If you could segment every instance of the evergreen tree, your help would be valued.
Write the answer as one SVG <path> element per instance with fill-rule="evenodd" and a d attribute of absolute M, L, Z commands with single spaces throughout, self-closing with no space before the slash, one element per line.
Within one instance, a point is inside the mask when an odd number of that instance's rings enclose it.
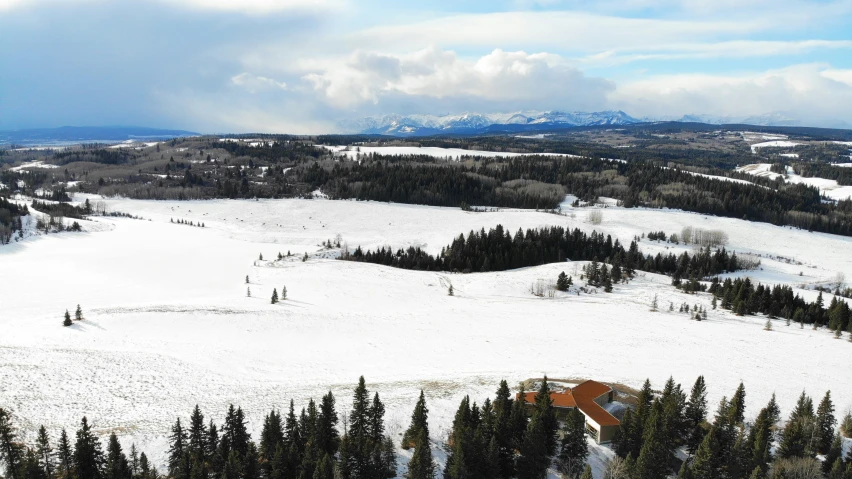
<path fill-rule="evenodd" d="M 448 289 L 448 295 L 450 296 L 454 296 L 454 290 L 452 285 L 451 283 Z"/>
<path fill-rule="evenodd" d="M 196 403 L 190 418 L 190 429 L 188 435 L 187 449 L 190 456 L 203 464 L 206 460 L 207 456 L 207 450 L 206 445 L 208 437 L 208 433 L 204 421 L 204 417 Z"/>
<path fill-rule="evenodd" d="M 249 275 L 246 275 L 245 280 L 245 284 L 250 284 L 249 277 Z"/>
<path fill-rule="evenodd" d="M 694 479 L 716 479 L 724 477 L 721 471 L 721 465 L 719 460 L 720 454 L 720 445 L 718 439 L 717 427 L 714 425 L 706 435 L 698 449 L 691 465 L 690 477 Z"/>
<path fill-rule="evenodd" d="M 837 422 L 834 413 L 834 407 L 831 398 L 830 391 L 828 391 L 818 406 L 816 414 L 814 443 L 811 449 L 820 454 L 826 454 L 831 446 L 834 435 L 834 429 Z"/>
<path fill-rule="evenodd" d="M 316 429 L 316 441 L 319 450 L 332 457 L 337 453 L 340 441 L 339 433 L 337 429 L 338 417 L 335 407 L 335 400 L 330 390 L 322 399 L 317 420 Z"/>
<path fill-rule="evenodd" d="M 281 294 L 280 296 L 280 300 L 286 300 L 287 298 L 287 290 L 286 286 L 282 286 Z"/>
<path fill-rule="evenodd" d="M 274 288 L 273 291 L 271 299 L 271 304 L 276 304 L 278 301 L 278 296 L 277 289 Z"/>
<path fill-rule="evenodd" d="M 408 463 L 408 471 L 405 475 L 405 479 L 433 479 L 435 476 L 435 463 L 432 459 L 432 449 L 429 443 L 429 436 L 428 427 L 422 427 L 417 429 L 417 436 L 414 441 L 414 453 Z M 412 417 L 412 426 L 414 425 L 414 421 Z"/>
<path fill-rule="evenodd" d="M 17 433 L 11 421 L 11 418 L 8 412 L 0 407 L 0 463 L 5 464 L 5 477 L 9 479 L 22 479 L 19 473 L 24 457 L 25 452 L 17 439 Z"/>
<path fill-rule="evenodd" d="M 130 472 L 132 478 L 137 478 L 139 473 L 139 454 L 134 442 L 132 443 L 128 460 Z"/>
<path fill-rule="evenodd" d="M 669 451 L 665 448 L 665 431 L 663 421 L 663 408 L 661 400 L 655 400 L 644 429 L 639 457 L 638 457 L 634 474 L 636 479 L 663 479 L 666 475 Z"/>
<path fill-rule="evenodd" d="M 113 432 L 109 438 L 104 475 L 104 479 L 131 479 L 131 473 L 128 461 L 115 434 Z"/>
<path fill-rule="evenodd" d="M 745 397 L 746 395 L 743 382 L 741 382 L 731 399 L 729 404 L 730 410 L 731 422 L 735 425 L 742 424 L 744 420 L 745 404 Z"/>
<path fill-rule="evenodd" d="M 425 402 L 425 396 L 423 390 L 421 390 L 419 398 L 412 413 L 410 426 L 403 435 L 401 447 L 406 450 L 416 445 L 416 442 L 421 435 L 421 430 L 425 430 L 428 441 L 428 409 Z"/>
<path fill-rule="evenodd" d="M 57 460 L 56 469 L 58 479 L 70 479 L 72 476 L 74 459 L 69 439 L 65 429 L 62 429 L 59 440 L 57 444 L 56 459 Z"/>
<path fill-rule="evenodd" d="M 592 471 L 591 466 L 587 464 L 581 476 L 580 475 L 580 479 L 593 479 Z"/>
<path fill-rule="evenodd" d="M 254 442 L 248 441 L 245 454 L 241 461 L 242 470 L 241 472 L 240 479 L 260 479 L 260 473 L 258 452 Z"/>
<path fill-rule="evenodd" d="M 323 456 L 317 464 L 313 474 L 312 479 L 334 479 L 334 463 L 332 459 L 328 454 L 324 454 Z"/>
<path fill-rule="evenodd" d="M 548 439 L 548 431 L 541 416 L 538 412 L 534 412 L 523 438 L 520 449 L 520 454 L 517 461 L 517 474 L 518 479 L 542 479 L 546 477 L 547 469 L 550 463 L 550 456 L 547 449 Z M 456 476 L 452 479 L 460 479 L 466 476 Z"/>
<path fill-rule="evenodd" d="M 563 428 L 563 434 L 558 461 L 560 471 L 570 478 L 574 478 L 578 477 L 583 469 L 588 453 L 588 448 L 585 437 L 585 416 L 580 412 L 578 408 L 572 408 L 566 416 Z"/>
<path fill-rule="evenodd" d="M 38 431 L 36 442 L 36 452 L 41 469 L 45 478 L 53 479 L 55 470 L 55 463 L 53 451 L 50 445 L 50 440 L 47 432 L 43 424 Z"/>
<path fill-rule="evenodd" d="M 686 441 L 687 450 L 694 455 L 703 440 L 705 432 L 702 426 L 706 420 L 707 410 L 707 396 L 706 387 L 703 376 L 699 376 L 692 387 L 685 411 L 685 416 L 688 430 Z"/>
<path fill-rule="evenodd" d="M 64 316 L 63 325 L 64 326 L 70 326 L 72 325 L 72 321 L 70 315 L 70 314 L 67 309 Z"/>
<path fill-rule="evenodd" d="M 545 443 L 547 456 L 550 457 L 556 454 L 558 444 L 557 439 L 558 423 L 555 410 L 553 407 L 553 401 L 551 397 L 551 390 L 548 383 L 546 374 L 542 379 L 538 392 L 535 397 L 535 404 L 533 414 L 539 415 L 542 423 L 543 433 L 546 439 Z"/>
<path fill-rule="evenodd" d="M 73 456 L 73 469 L 75 479 L 100 479 L 103 477 L 101 472 L 104 460 L 100 442 L 94 435 L 88 422 L 85 416 L 81 422 L 81 426 L 76 435 L 76 441 Z"/>
<path fill-rule="evenodd" d="M 823 463 L 823 471 L 828 475 L 833 468 L 836 461 L 840 461 L 842 466 L 843 454 L 842 436 L 838 432 L 834 437 L 827 451 L 826 451 Z"/>
<path fill-rule="evenodd" d="M 187 433 L 183 428 L 181 424 L 180 418 L 177 418 L 175 423 L 172 427 L 169 439 L 168 472 L 170 476 L 176 479 L 188 479 L 189 472 L 185 466 L 185 455 L 187 451 L 187 441 L 188 437 Z"/>
<path fill-rule="evenodd" d="M 75 313 L 75 319 L 78 320 L 78 321 L 83 319 L 83 316 L 81 308 L 79 304 L 78 303 Z"/>
<path fill-rule="evenodd" d="M 557 280 L 556 285 L 557 290 L 562 291 L 567 291 L 569 287 L 568 278 L 563 270 L 558 276 Z"/>

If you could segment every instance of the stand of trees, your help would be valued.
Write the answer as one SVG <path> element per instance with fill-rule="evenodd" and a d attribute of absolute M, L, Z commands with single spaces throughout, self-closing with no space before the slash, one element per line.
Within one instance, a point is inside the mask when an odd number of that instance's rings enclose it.
<path fill-rule="evenodd" d="M 826 309 L 822 292 L 819 292 L 817 300 L 809 303 L 793 292 L 790 286 L 783 285 L 765 286 L 759 283 L 755 286 L 748 278 L 727 279 L 721 282 L 714 277 L 709 290 L 719 302 L 721 307 L 741 315 L 766 314 L 770 319 L 780 318 L 804 324 L 811 324 L 817 327 L 826 326 L 832 331 L 849 331 L 852 335 L 852 321 L 850 321 L 850 309 L 847 302 L 834 297 Z"/>
<path fill-rule="evenodd" d="M 394 444 L 384 430 L 384 405 L 377 394 L 371 396 L 362 377 L 353 393 L 352 407 L 343 425 L 338 416 L 335 399 L 329 391 L 317 404 L 312 400 L 297 414 L 292 401 L 286 415 L 274 409 L 265 417 L 257 443 L 249 436 L 243 411 L 230 405 L 221 427 L 205 417 L 197 405 L 186 423 L 178 418 L 170 430 L 167 469 L 161 474 L 133 444 L 126 453 L 114 433 L 109 436 L 105 447 L 84 417 L 73 439 L 63 430 L 56 441 L 41 426 L 33 444 L 25 444 L 6 410 L 0 408 L 0 464 L 5 479 L 315 479 L 389 479 L 398 475 Z M 608 463 L 604 478 L 611 479 L 664 479 L 674 474 L 680 479 L 852 479 L 852 451 L 844 457 L 831 394 L 827 392 L 815 409 L 813 400 L 803 392 L 785 424 L 781 425 L 781 413 L 774 396 L 751 423 L 745 419 L 746 388 L 741 383 L 729 399 L 722 398 L 713 417 L 708 416 L 707 391 L 703 377 L 697 379 L 688 394 L 671 377 L 658 394 L 647 380 L 638 395 L 636 407 L 627 410 L 612 446 L 618 457 Z M 590 478 L 584 416 L 576 408 L 559 421 L 550 397 L 551 387 L 546 377 L 540 382 L 532 403 L 526 404 L 524 386 L 514 398 L 506 381 L 500 383 L 493 401 L 487 397 L 480 407 L 467 396 L 460 403 L 443 447 L 448 455 L 442 475 L 445 479 L 544 479 L 552 468 L 569 479 Z M 413 452 L 403 476 L 407 479 L 433 479 L 438 471 L 432 455 L 425 395 L 421 392 L 400 445 Z"/>
<path fill-rule="evenodd" d="M 671 254 L 643 255 L 634 241 L 625 249 L 617 238 L 614 242 L 611 236 L 596 232 L 588 234 L 578 229 L 570 230 L 560 227 L 545 227 L 537 229 L 519 230 L 513 235 L 499 224 L 487 232 L 483 228 L 480 232 L 471 231 L 466 238 L 461 234 L 437 256 L 430 255 L 419 248 L 410 247 L 406 250 L 393 251 L 382 247 L 376 251 L 364 251 L 359 247 L 351 254 L 342 259 L 380 264 L 406 269 L 437 271 L 479 272 L 500 271 L 569 260 L 580 261 L 602 261 L 611 265 L 617 274 L 616 282 L 633 274 L 637 269 L 687 278 L 702 278 L 741 269 L 735 253 L 729 254 L 724 248 L 712 251 L 707 247 L 692 255 L 686 252 L 678 256 Z M 591 282 L 602 282 L 604 278 L 595 276 Z M 612 279 L 612 269 L 606 275 Z"/>

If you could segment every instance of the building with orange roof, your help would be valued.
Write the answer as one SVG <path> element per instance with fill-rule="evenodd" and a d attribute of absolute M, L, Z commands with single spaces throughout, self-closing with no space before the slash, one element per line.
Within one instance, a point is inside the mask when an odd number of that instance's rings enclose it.
<path fill-rule="evenodd" d="M 569 411 L 577 407 L 585 416 L 587 434 L 594 438 L 597 443 L 602 444 L 611 442 L 620 426 L 620 421 L 607 411 L 604 407 L 614 400 L 614 392 L 611 387 L 593 380 L 588 380 L 573 387 L 560 391 L 551 392 L 551 399 L 558 418 L 564 418 Z M 536 392 L 527 392 L 524 398 L 527 408 L 531 409 L 535 403 Z"/>

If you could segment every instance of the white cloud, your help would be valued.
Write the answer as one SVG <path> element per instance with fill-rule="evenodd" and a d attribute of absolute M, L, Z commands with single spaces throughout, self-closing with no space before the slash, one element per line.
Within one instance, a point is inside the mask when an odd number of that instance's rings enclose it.
<path fill-rule="evenodd" d="M 274 12 L 298 10 L 316 11 L 340 7 L 344 4 L 343 0 L 157 0 L 166 3 L 180 7 L 228 12 L 237 12 L 253 14 L 261 14 Z"/>
<path fill-rule="evenodd" d="M 261 76 L 254 75 L 246 72 L 244 72 L 230 78 L 232 84 L 243 88 L 250 93 L 254 94 L 260 91 L 275 89 L 286 90 L 287 86 L 286 83 L 277 81 L 273 79 Z"/>
<path fill-rule="evenodd" d="M 761 115 L 769 112 L 782 111 L 806 123 L 826 125 L 844 122 L 852 123 L 852 116 L 847 105 L 852 105 L 852 71 L 835 69 L 823 64 L 801 64 L 780 69 L 735 75 L 685 74 L 656 76 L 620 85 L 610 96 L 611 103 L 635 114 L 654 116 L 679 115 L 690 112 L 729 116 Z"/>
<path fill-rule="evenodd" d="M 553 106 L 593 107 L 601 104 L 604 95 L 613 88 L 611 83 L 601 79 L 585 77 L 582 72 L 565 64 L 560 57 L 544 53 L 506 52 L 498 49 L 475 60 L 460 59 L 454 52 L 431 48 L 399 56 L 364 52 L 355 52 L 344 62 L 329 62 L 324 70 L 303 76 L 326 101 L 339 107 L 352 107 L 365 102 L 379 103 L 386 96 L 404 96 L 435 99 L 464 98 L 492 104 L 491 110 L 507 103 L 527 104 L 531 108 L 546 101 Z"/>
<path fill-rule="evenodd" d="M 725 58 L 745 58 L 796 55 L 808 53 L 816 50 L 841 49 L 852 49 L 852 40 L 811 40 L 789 41 L 736 40 L 732 41 L 700 43 L 676 43 L 653 46 L 643 46 L 639 48 L 632 46 L 626 46 L 620 49 L 601 52 L 579 59 L 578 63 L 599 66 L 610 66 L 645 60 L 673 60 L 696 59 Z"/>
<path fill-rule="evenodd" d="M 236 12 L 256 15 L 288 11 L 322 11 L 340 8 L 345 5 L 346 0 L 121 0 L 129 4 L 139 4 L 152 3 L 167 4 L 173 7 L 178 7 L 196 10 L 206 10 L 224 12 Z M 98 1 L 105 3 L 119 3 L 114 0 L 0 0 L 0 10 L 10 10 L 14 8 L 47 4 L 64 4 Z"/>

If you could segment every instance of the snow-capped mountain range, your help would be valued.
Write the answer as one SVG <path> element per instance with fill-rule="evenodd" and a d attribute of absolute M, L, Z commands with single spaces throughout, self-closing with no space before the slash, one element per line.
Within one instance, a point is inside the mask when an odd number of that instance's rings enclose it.
<path fill-rule="evenodd" d="M 492 132 L 527 132 L 548 130 L 557 128 L 608 125 L 614 126 L 663 121 L 688 122 L 720 125 L 725 124 L 743 124 L 761 126 L 800 126 L 801 122 L 782 113 L 775 112 L 762 115 L 737 117 L 690 114 L 681 117 L 639 118 L 633 117 L 620 110 L 595 112 L 527 111 L 488 114 L 471 113 L 439 115 L 421 114 L 405 115 L 393 114 L 342 121 L 338 125 L 340 131 L 344 133 L 389 135 L 400 136 L 420 136 L 440 134 L 470 134 Z"/>
<path fill-rule="evenodd" d="M 412 135 L 428 135 L 446 133 L 474 133 L 490 131 L 531 131 L 559 127 L 605 125 L 626 125 L 645 121 L 630 116 L 622 111 L 584 112 L 538 111 L 520 111 L 522 112 L 489 114 L 475 113 L 467 113 L 455 115 L 401 115 L 393 114 L 377 117 L 369 117 L 344 121 L 339 124 L 341 131 L 348 133 L 379 134 L 405 136 Z"/>

